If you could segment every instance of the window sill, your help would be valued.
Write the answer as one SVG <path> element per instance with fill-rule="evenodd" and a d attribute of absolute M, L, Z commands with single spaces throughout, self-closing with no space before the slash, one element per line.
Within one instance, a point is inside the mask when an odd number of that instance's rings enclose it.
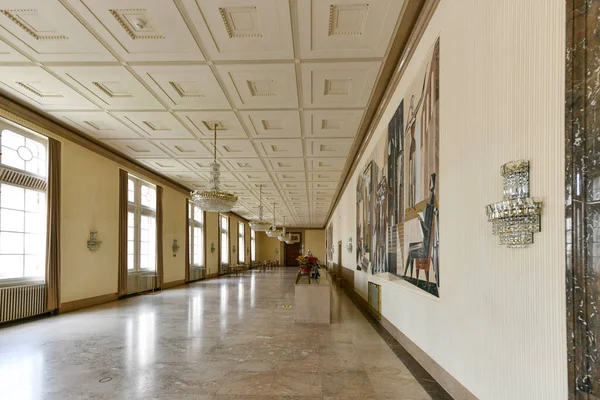
<path fill-rule="evenodd" d="M 132 271 L 128 272 L 128 276 L 141 276 L 139 277 L 148 276 L 154 276 L 159 274 L 155 273 L 157 272 L 152 270 L 149 270 L 145 271 Z"/>
<path fill-rule="evenodd" d="M 0 280 L 0 288 L 14 287 L 23 286 L 29 286 L 43 284 L 45 283 L 45 280 L 40 278 L 36 279 L 25 279 L 21 278 L 19 279 L 10 279 Z"/>

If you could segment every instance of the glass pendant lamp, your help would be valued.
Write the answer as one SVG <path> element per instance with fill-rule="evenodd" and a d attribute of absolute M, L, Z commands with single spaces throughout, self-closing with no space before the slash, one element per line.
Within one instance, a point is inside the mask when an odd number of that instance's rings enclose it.
<path fill-rule="evenodd" d="M 281 229 L 277 229 L 276 222 L 276 216 L 275 209 L 276 205 L 277 204 L 273 203 L 273 223 L 269 230 L 266 231 L 267 236 L 272 238 L 276 238 L 283 233 Z"/>
<path fill-rule="evenodd" d="M 196 191 L 191 192 L 192 201 L 201 209 L 208 212 L 227 212 L 231 211 L 237 201 L 237 196 L 229 192 L 221 191 L 220 186 L 220 166 L 217 162 L 216 156 L 217 124 L 214 124 L 214 152 L 213 163 L 211 164 L 210 181 L 210 190 Z"/>
<path fill-rule="evenodd" d="M 268 231 L 271 223 L 263 219 L 263 215 L 262 194 L 262 184 L 259 187 L 259 206 L 258 219 L 249 222 L 249 226 L 255 231 L 259 232 L 263 232 Z"/>

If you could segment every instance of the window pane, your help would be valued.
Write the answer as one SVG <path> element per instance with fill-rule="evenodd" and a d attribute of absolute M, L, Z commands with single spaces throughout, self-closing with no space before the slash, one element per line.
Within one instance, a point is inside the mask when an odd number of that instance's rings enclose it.
<path fill-rule="evenodd" d="M 140 269 L 154 270 L 156 263 L 156 221 L 154 217 L 150 216 L 141 216 L 141 221 L 140 259 Z"/>
<path fill-rule="evenodd" d="M 156 209 L 156 192 L 155 188 L 152 188 L 142 184 L 141 189 L 141 202 L 142 206 L 147 207 L 152 209 Z"/>
<path fill-rule="evenodd" d="M 25 215 L 25 232 L 32 233 L 45 233 L 46 223 L 46 218 L 45 214 L 39 213 L 31 213 L 27 212 Z"/>
<path fill-rule="evenodd" d="M 254 230 L 251 230 L 251 261 L 255 261 L 256 259 L 256 245 L 255 236 L 256 234 Z"/>
<path fill-rule="evenodd" d="M 23 254 L 24 248 L 24 233 L 0 232 L 0 254 Z"/>
<path fill-rule="evenodd" d="M 34 190 L 26 189 L 25 192 L 25 210 L 32 212 L 45 213 L 46 209 L 46 193 L 40 192 Z"/>
<path fill-rule="evenodd" d="M 135 182 L 131 179 L 129 179 L 128 182 L 128 202 L 133 203 L 135 202 Z"/>
<path fill-rule="evenodd" d="M 0 206 L 3 208 L 8 208 L 16 210 L 24 210 L 25 189 L 10 185 L 4 184 L 0 184 Z"/>
<path fill-rule="evenodd" d="M 2 146 L 11 149 L 15 150 L 19 147 L 25 145 L 25 137 L 21 135 L 6 129 L 1 132 L 2 142 Z"/>
<path fill-rule="evenodd" d="M 25 255 L 25 260 L 24 277 L 38 277 L 43 278 L 45 275 L 45 255 Z"/>
<path fill-rule="evenodd" d="M 0 230 L 2 231 L 23 232 L 25 228 L 25 213 L 22 211 L 18 211 L 0 208 Z"/>
<path fill-rule="evenodd" d="M 198 207 L 194 207 L 194 209 L 193 216 L 195 221 L 202 223 L 203 221 L 203 214 L 202 210 Z"/>
<path fill-rule="evenodd" d="M 19 278 L 23 278 L 23 255 L 4 255 L 0 254 L 0 280 L 4 279 Z"/>
<path fill-rule="evenodd" d="M 229 263 L 229 251 L 228 238 L 228 234 L 226 233 L 222 233 L 221 236 L 221 263 Z"/>
<path fill-rule="evenodd" d="M 45 235 L 37 234 L 24 234 L 24 254 L 29 255 L 40 255 L 44 254 L 45 250 Z"/>

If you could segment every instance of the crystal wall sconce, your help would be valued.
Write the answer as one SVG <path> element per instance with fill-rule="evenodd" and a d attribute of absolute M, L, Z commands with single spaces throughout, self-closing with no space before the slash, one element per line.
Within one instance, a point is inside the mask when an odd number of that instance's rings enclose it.
<path fill-rule="evenodd" d="M 277 248 L 275 248 L 275 253 L 278 254 L 279 253 L 279 249 Z"/>
<path fill-rule="evenodd" d="M 541 218 L 543 202 L 539 199 L 530 197 L 530 190 L 529 161 L 519 160 L 504 164 L 501 168 L 501 174 L 503 178 L 503 200 L 486 206 L 486 212 L 489 222 L 492 222 L 492 234 L 500 236 L 500 244 L 512 248 L 525 247 L 533 242 L 534 233 L 541 231 Z"/>
<path fill-rule="evenodd" d="M 347 248 L 348 252 L 352 252 L 353 247 L 352 244 L 352 239 L 351 236 L 348 240 L 348 244 L 346 246 L 346 250 Z"/>
<path fill-rule="evenodd" d="M 94 251 L 98 249 L 99 248 L 102 241 L 97 240 L 97 231 L 90 231 L 90 236 L 88 241 L 87 242 L 87 246 L 90 251 Z"/>
<path fill-rule="evenodd" d="M 177 253 L 180 247 L 178 244 L 177 239 L 175 239 L 173 240 L 172 249 L 173 253 Z"/>
<path fill-rule="evenodd" d="M 215 246 L 214 243 L 211 243 L 211 245 L 210 249 L 211 253 L 214 253 L 216 249 L 215 250 Z"/>
<path fill-rule="evenodd" d="M 236 251 L 236 247 L 234 244 L 232 247 L 232 251 L 235 255 Z"/>

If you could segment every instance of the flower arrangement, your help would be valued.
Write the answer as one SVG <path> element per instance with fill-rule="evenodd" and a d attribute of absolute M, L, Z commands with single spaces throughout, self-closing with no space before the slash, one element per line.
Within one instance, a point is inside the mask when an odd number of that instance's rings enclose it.
<path fill-rule="evenodd" d="M 319 263 L 318 262 L 318 258 L 313 255 L 309 252 L 308 251 L 306 255 L 300 255 L 297 259 L 299 263 L 300 267 L 304 273 L 310 273 L 311 271 L 314 267 L 318 267 Z"/>

